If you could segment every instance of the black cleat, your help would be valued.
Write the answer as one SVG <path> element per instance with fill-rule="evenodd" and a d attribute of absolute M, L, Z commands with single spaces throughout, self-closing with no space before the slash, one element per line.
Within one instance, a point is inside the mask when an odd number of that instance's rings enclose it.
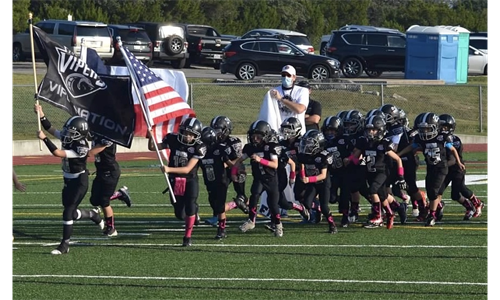
<path fill-rule="evenodd" d="M 338 232 L 338 230 L 335 224 L 329 224 L 329 233 L 332 234 L 337 234 Z"/>
<path fill-rule="evenodd" d="M 69 243 L 62 241 L 59 246 L 55 249 L 51 251 L 52 256 L 53 255 L 57 255 L 66 254 L 69 252 Z"/>
<path fill-rule="evenodd" d="M 103 232 L 104 235 L 109 237 L 113 237 L 118 235 L 118 234 L 115 228 L 114 227 L 108 226 Z"/>
<path fill-rule="evenodd" d="M 347 228 L 349 224 L 349 219 L 348 215 L 343 214 L 342 217 L 341 222 L 341 226 L 345 228 Z"/>
<path fill-rule="evenodd" d="M 216 240 L 220 240 L 226 238 L 227 236 L 225 229 L 218 228 L 217 231 L 217 233 L 215 237 Z"/>
<path fill-rule="evenodd" d="M 183 237 L 183 242 L 182 246 L 185 247 L 187 247 L 192 246 L 192 242 L 190 237 Z"/>
<path fill-rule="evenodd" d="M 311 218 L 311 216 L 309 210 L 302 204 L 301 203 L 302 207 L 302 211 L 299 211 L 300 214 L 305 221 L 309 222 Z"/>
<path fill-rule="evenodd" d="M 276 230 L 275 223 L 271 222 L 267 223 L 264 225 L 267 230 L 269 230 L 269 231 L 274 233 Z"/>
<path fill-rule="evenodd" d="M 123 187 L 119 189 L 119 191 L 121 194 L 122 195 L 118 197 L 118 199 L 124 202 L 127 206 L 127 207 L 131 207 L 132 204 L 129 192 L 128 193 L 128 188 L 125 186 L 123 186 Z"/>
<path fill-rule="evenodd" d="M 104 230 L 105 226 L 104 220 L 102 218 L 100 214 L 101 210 L 99 207 L 97 207 L 95 208 L 90 211 L 95 213 L 91 216 L 91 220 L 97 225 L 98 225 L 101 230 Z"/>

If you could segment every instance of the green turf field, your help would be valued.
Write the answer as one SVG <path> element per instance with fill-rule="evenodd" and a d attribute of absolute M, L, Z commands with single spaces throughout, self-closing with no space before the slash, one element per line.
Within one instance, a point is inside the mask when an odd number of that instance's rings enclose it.
<path fill-rule="evenodd" d="M 462 222 L 464 209 L 450 199 L 449 188 L 443 197 L 446 204 L 444 219 L 433 227 L 426 227 L 410 218 L 408 224 L 400 225 L 398 218 L 392 231 L 385 228 L 363 229 L 359 223 L 347 228 L 339 228 L 338 235 L 328 235 L 326 221 L 319 224 L 299 224 L 300 216 L 292 210 L 289 217 L 284 219 L 284 237 L 276 238 L 264 228 L 265 218 L 259 218 L 257 228 L 247 233 L 239 232 L 238 227 L 247 217 L 237 209 L 228 213 L 228 237 L 222 241 L 213 240 L 217 229 L 204 224 L 193 229 L 193 247 L 182 248 L 183 222 L 176 220 L 166 195 L 161 193 L 165 187 L 165 177 L 159 172 L 158 161 L 141 161 L 121 162 L 122 174 L 120 185 L 128 185 L 134 205 L 129 208 L 119 201 L 112 202 L 115 211 L 117 238 L 103 237 L 97 226 L 88 220 L 75 223 L 70 252 L 65 255 L 54 256 L 49 253 L 59 244 L 62 233 L 61 200 L 62 177 L 59 165 L 31 166 L 14 166 L 20 180 L 28 186 L 27 193 L 13 192 L 13 225 L 15 240 L 13 244 L 13 299 L 329 299 L 487 299 L 487 225 L 488 209 L 487 183 L 479 177 L 487 174 L 486 153 L 466 153 L 465 158 L 469 176 L 477 175 L 478 185 L 468 185 L 486 205 L 482 217 Z M 212 215 L 202 183 L 199 201 L 202 220 Z M 369 210 L 367 202 L 362 198 L 360 221 L 364 221 Z M 89 193 L 82 203 L 81 208 L 90 208 Z M 423 165 L 418 171 L 421 179 L 425 170 Z M 335 213 L 336 223 L 340 224 L 340 215 Z M 337 212 L 336 205 L 331 205 L 332 211 Z M 251 185 L 247 182 L 247 194 Z M 229 195 L 235 195 L 231 187 Z"/>

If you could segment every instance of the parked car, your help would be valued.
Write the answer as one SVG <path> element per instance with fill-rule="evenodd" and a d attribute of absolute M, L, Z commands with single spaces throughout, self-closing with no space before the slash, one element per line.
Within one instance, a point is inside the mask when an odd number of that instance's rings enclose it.
<path fill-rule="evenodd" d="M 378 77 L 385 71 L 404 71 L 405 67 L 406 48 L 406 35 L 395 29 L 368 26 L 354 25 L 348 25 L 332 32 L 326 51 L 326 55 L 340 61 L 342 73 L 348 78 L 359 77 L 364 70 L 369 77 Z"/>
<path fill-rule="evenodd" d="M 256 76 L 267 74 L 281 74 L 282 67 L 286 65 L 292 65 L 296 68 L 297 75 L 303 76 L 310 79 L 319 80 L 330 78 L 337 78 L 339 75 L 339 61 L 325 56 L 309 54 L 288 40 L 272 38 L 248 38 L 244 39 L 232 40 L 230 44 L 223 49 L 223 57 L 220 68 L 222 74 L 230 73 L 235 75 L 238 79 L 247 80 L 252 80 Z"/>
<path fill-rule="evenodd" d="M 192 64 L 206 65 L 214 67 L 215 69 L 219 69 L 222 58 L 222 49 L 230 42 L 231 38 L 225 38 L 220 35 L 215 28 L 207 25 L 185 24 L 176 24 L 184 28 L 185 36 L 188 46 L 189 59 L 187 61 L 185 66 L 188 67 Z"/>
<path fill-rule="evenodd" d="M 487 43 L 488 45 L 488 40 L 487 36 L 480 36 L 474 35 L 469 37 L 469 45 L 473 47 L 478 50 L 482 51 L 482 52 L 487 54 L 488 52 L 488 48 Z"/>
<path fill-rule="evenodd" d="M 183 28 L 175 24 L 162 22 L 144 22 L 140 22 L 130 23 L 126 24 L 138 27 L 144 28 L 153 44 L 153 59 L 160 61 L 169 61 L 175 69 L 185 68 L 184 67 L 189 56 L 189 53 L 187 52 L 188 44 L 185 38 L 185 33 Z"/>
<path fill-rule="evenodd" d="M 82 39 L 83 39 L 86 47 L 95 49 L 97 53 L 104 62 L 111 59 L 114 53 L 112 38 L 106 24 L 101 22 L 81 21 L 74 21 L 50 19 L 38 22 L 34 25 L 47 33 L 50 38 L 63 46 L 65 46 L 78 56 L 80 55 Z M 13 36 L 13 61 L 23 61 L 31 58 L 31 38 L 28 28 L 25 32 L 19 33 Z M 36 42 L 34 46 L 35 57 L 39 57 L 39 51 Z"/>
<path fill-rule="evenodd" d="M 488 61 L 488 54 L 482 51 L 471 46 L 469 46 L 468 67 L 468 74 L 473 75 L 471 74 L 476 74 L 487 75 Z"/>
<path fill-rule="evenodd" d="M 298 32 L 288 30 L 276 29 L 265 29 L 254 29 L 249 31 L 240 37 L 243 39 L 257 37 L 274 37 L 285 38 L 296 45 L 301 49 L 311 54 L 314 54 L 314 48 L 311 42 L 306 34 Z"/>
<path fill-rule="evenodd" d="M 127 25 L 122 25 L 108 24 L 108 28 L 110 31 L 113 38 L 113 44 L 115 49 L 113 57 L 107 62 L 110 65 L 124 65 L 123 57 L 118 45 L 117 37 L 119 36 L 122 42 L 122 46 L 128 48 L 130 52 L 134 54 L 136 58 L 149 67 L 151 67 L 153 63 L 153 48 L 152 43 L 146 32 L 143 28 Z"/>

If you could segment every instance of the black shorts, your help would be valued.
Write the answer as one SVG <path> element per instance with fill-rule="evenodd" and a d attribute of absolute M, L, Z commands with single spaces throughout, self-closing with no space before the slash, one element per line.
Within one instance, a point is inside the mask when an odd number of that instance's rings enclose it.
<path fill-rule="evenodd" d="M 448 167 L 441 167 L 427 166 L 427 172 L 425 180 L 425 185 L 427 194 L 427 198 L 432 201 L 432 200 L 436 200 L 439 195 L 443 195 L 440 192 L 443 183 L 448 173 Z"/>
<path fill-rule="evenodd" d="M 88 190 L 89 178 L 89 174 L 88 170 L 87 170 L 76 178 L 64 178 L 64 186 L 62 192 L 62 203 L 64 207 L 68 207 L 73 206 L 75 209 L 79 205 L 85 196 Z"/>
<path fill-rule="evenodd" d="M 112 171 L 99 171 L 97 172 L 92 184 L 90 201 L 92 205 L 105 207 L 109 206 L 109 199 L 114 193 L 118 184 L 119 179 L 121 174 L 120 170 L 116 170 Z"/>

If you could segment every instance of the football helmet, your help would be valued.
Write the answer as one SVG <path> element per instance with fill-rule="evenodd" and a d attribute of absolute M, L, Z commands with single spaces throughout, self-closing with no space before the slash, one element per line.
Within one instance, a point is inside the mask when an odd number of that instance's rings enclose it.
<path fill-rule="evenodd" d="M 365 124 L 365 128 L 364 135 L 368 140 L 373 141 L 381 141 L 384 137 L 387 131 L 386 130 L 386 122 L 384 118 L 383 117 L 374 115 L 367 119 Z"/>
<path fill-rule="evenodd" d="M 453 116 L 448 114 L 443 114 L 439 115 L 439 128 L 440 132 L 448 134 L 453 134 L 456 126 L 456 122 Z M 446 127 L 446 130 L 444 130 L 444 127 Z"/>
<path fill-rule="evenodd" d="M 343 111 L 339 111 L 335 116 L 339 117 L 340 118 L 343 120 L 345 116 L 348 112 L 347 110 L 341 110 Z"/>
<path fill-rule="evenodd" d="M 252 123 L 247 133 L 248 144 L 249 143 L 250 143 L 255 146 L 258 146 L 269 141 L 271 138 L 272 133 L 272 129 L 269 123 L 265 121 L 261 120 L 257 120 Z M 260 135 L 260 138 L 258 138 L 258 135 Z"/>
<path fill-rule="evenodd" d="M 426 112 L 418 115 L 415 119 L 414 124 L 414 128 L 418 129 L 419 136 L 423 140 L 430 140 L 435 137 L 439 134 L 439 116 L 431 112 Z"/>
<path fill-rule="evenodd" d="M 325 143 L 326 143 L 323 133 L 315 129 L 310 129 L 312 130 L 307 131 L 305 135 L 301 139 L 299 145 L 298 152 L 301 154 L 314 155 L 324 150 Z"/>
<path fill-rule="evenodd" d="M 210 126 L 214 129 L 217 136 L 219 142 L 224 142 L 229 136 L 232 132 L 233 128 L 233 125 L 231 121 L 228 117 L 224 116 L 217 116 L 212 119 L 211 124 Z"/>
<path fill-rule="evenodd" d="M 302 125 L 299 119 L 295 117 L 289 117 L 284 120 L 280 126 L 280 131 L 284 139 L 288 140 L 289 139 L 299 137 L 301 133 L 302 127 Z"/>
<path fill-rule="evenodd" d="M 83 117 L 77 116 L 73 116 L 67 120 L 63 127 L 61 131 L 61 140 L 63 144 L 69 144 L 74 141 L 78 141 L 86 138 L 89 132 L 88 123 Z"/>
<path fill-rule="evenodd" d="M 178 141 L 183 144 L 189 146 L 193 145 L 200 140 L 201 136 L 201 131 L 203 127 L 201 121 L 194 117 L 189 117 L 182 122 L 179 127 Z"/>
<path fill-rule="evenodd" d="M 367 119 L 371 117 L 372 116 L 380 116 L 385 119 L 386 117 L 384 113 L 379 109 L 370 109 L 372 110 L 368 111 L 365 117 Z"/>
<path fill-rule="evenodd" d="M 330 116 L 325 119 L 321 128 L 321 131 L 326 139 L 330 140 L 338 136 L 342 135 L 344 131 L 343 122 L 341 118 L 337 116 Z M 327 135 L 326 131 L 328 130 L 329 131 L 333 131 L 333 134 L 329 132 Z"/>
<path fill-rule="evenodd" d="M 271 129 L 271 133 L 269 137 L 268 142 L 279 143 L 280 137 L 279 133 L 273 129 Z"/>
<path fill-rule="evenodd" d="M 217 134 L 213 128 L 208 126 L 204 126 L 202 129 L 201 134 L 201 141 L 207 146 L 211 146 L 215 144 L 218 140 Z"/>
<path fill-rule="evenodd" d="M 389 125 L 393 125 L 397 123 L 400 119 L 400 110 L 394 105 L 390 104 L 386 104 L 382 106 L 381 105 L 380 110 L 385 114 L 386 124 Z"/>
<path fill-rule="evenodd" d="M 343 119 L 344 127 L 345 132 L 349 135 L 352 135 L 363 131 L 364 125 L 364 118 L 362 114 L 357 110 L 349 110 L 345 115 Z"/>

